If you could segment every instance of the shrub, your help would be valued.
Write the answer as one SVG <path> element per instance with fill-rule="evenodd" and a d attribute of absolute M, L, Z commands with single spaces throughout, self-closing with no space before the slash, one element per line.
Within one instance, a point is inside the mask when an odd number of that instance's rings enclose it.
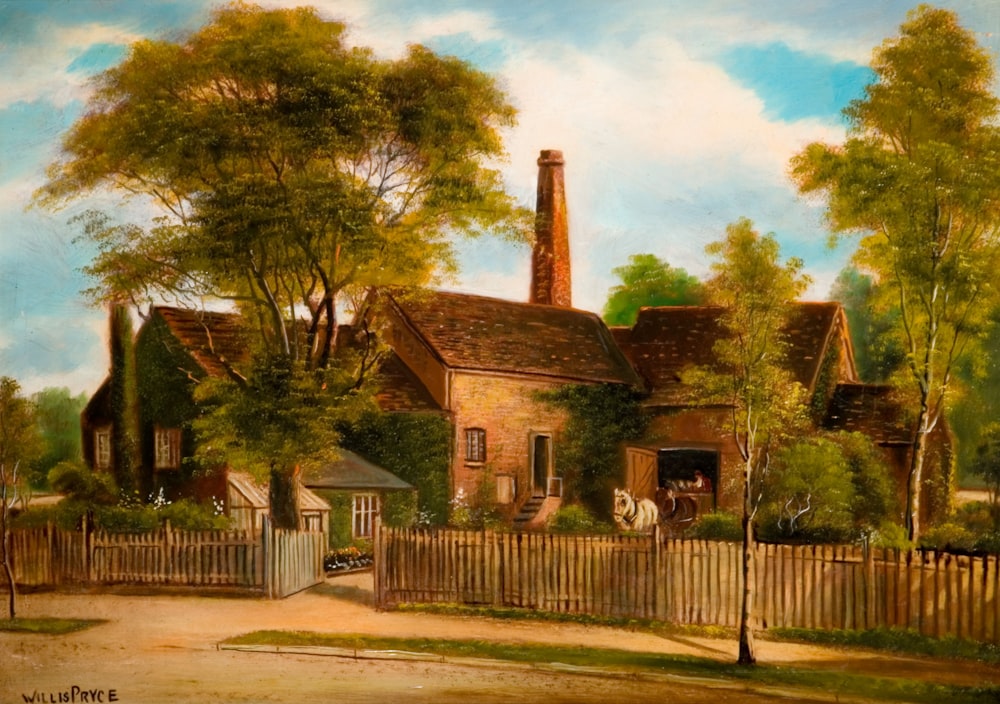
<path fill-rule="evenodd" d="M 607 533 L 613 530 L 609 524 L 597 521 L 589 510 L 581 505 L 574 504 L 562 507 L 548 518 L 547 527 L 551 532 L 560 533 Z"/>
<path fill-rule="evenodd" d="M 881 548 L 896 548 L 905 550 L 912 548 L 912 544 L 909 540 L 905 529 L 902 525 L 895 523 L 885 522 L 878 528 L 869 533 L 869 540 L 872 547 Z"/>
<path fill-rule="evenodd" d="M 189 499 L 185 499 L 172 503 L 168 503 L 157 511 L 159 521 L 169 521 L 172 527 L 181 530 L 199 531 L 204 530 L 219 530 L 228 528 L 230 524 L 229 518 L 223 515 L 219 515 L 215 506 L 197 503 Z"/>
<path fill-rule="evenodd" d="M 734 514 L 719 511 L 702 515 L 688 532 L 688 536 L 700 539 L 737 542 L 742 540 L 743 534 L 740 517 Z"/>
<path fill-rule="evenodd" d="M 922 548 L 941 550 L 956 550 L 967 551 L 975 549 L 976 536 L 965 527 L 954 522 L 949 521 L 932 527 L 921 536 L 919 543 Z"/>

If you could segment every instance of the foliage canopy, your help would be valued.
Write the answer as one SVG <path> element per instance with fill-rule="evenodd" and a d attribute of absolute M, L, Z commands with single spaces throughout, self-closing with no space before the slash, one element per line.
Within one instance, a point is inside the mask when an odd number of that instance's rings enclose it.
<path fill-rule="evenodd" d="M 907 528 L 911 540 L 919 536 L 921 492 L 927 436 L 939 421 L 958 360 L 979 337 L 996 296 L 995 275 L 1000 249 L 1000 135 L 997 125 L 998 101 L 991 91 L 994 75 L 991 58 L 952 12 L 923 5 L 911 12 L 896 36 L 875 50 L 872 65 L 876 77 L 863 98 L 852 102 L 844 111 L 851 123 L 848 138 L 842 145 L 811 144 L 792 160 L 793 174 L 802 193 L 821 193 L 827 201 L 827 216 L 835 232 L 864 232 L 856 257 L 859 266 L 875 275 L 879 290 L 888 296 L 883 308 L 896 307 L 915 410 L 915 438 L 907 492 Z"/>
<path fill-rule="evenodd" d="M 772 453 L 790 433 L 806 419 L 805 390 L 793 380 L 783 363 L 786 347 L 782 332 L 793 303 L 806 288 L 810 279 L 800 273 L 802 262 L 793 258 L 781 264 L 779 246 L 773 235 L 762 236 L 754 230 L 752 222 L 744 218 L 728 226 L 725 237 L 706 248 L 707 253 L 715 258 L 706 288 L 709 303 L 723 307 L 720 322 L 723 333 L 713 346 L 715 365 L 690 371 L 685 381 L 700 391 L 702 403 L 719 405 L 730 409 L 728 427 L 743 462 L 741 523 L 743 531 L 742 569 L 744 582 L 739 633 L 739 663 L 752 665 L 756 660 L 750 621 L 754 596 L 754 520 L 759 508 Z"/>
<path fill-rule="evenodd" d="M 630 255 L 628 264 L 611 270 L 622 282 L 610 290 L 603 312 L 603 319 L 609 325 L 630 326 L 634 324 L 640 307 L 648 306 L 700 305 L 704 297 L 701 282 L 683 269 L 675 268 L 652 254 Z"/>
<path fill-rule="evenodd" d="M 531 216 L 504 191 L 497 163 L 505 158 L 501 131 L 514 124 L 515 111 L 494 79 L 459 60 L 413 45 L 401 60 L 385 60 L 345 42 L 346 26 L 323 19 L 311 8 L 266 10 L 243 2 L 216 9 L 209 24 L 177 41 L 139 41 L 121 64 L 99 75 L 85 115 L 73 125 L 36 201 L 52 208 L 85 194 L 108 189 L 156 210 L 149 223 L 120 224 L 101 212 L 84 217 L 84 235 L 100 250 L 87 272 L 97 281 L 91 293 L 97 300 L 141 303 L 167 299 L 199 308 L 204 300 L 225 300 L 237 308 L 251 333 L 252 362 L 224 361 L 230 381 L 205 385 L 218 396 L 200 428 L 216 454 L 253 455 L 285 473 L 313 448 L 332 445 L 336 433 L 322 433 L 352 404 L 376 357 L 368 353 L 334 361 L 342 310 L 360 307 L 370 287 L 384 285 L 422 286 L 451 271 L 453 237 L 489 233 L 524 239 Z"/>

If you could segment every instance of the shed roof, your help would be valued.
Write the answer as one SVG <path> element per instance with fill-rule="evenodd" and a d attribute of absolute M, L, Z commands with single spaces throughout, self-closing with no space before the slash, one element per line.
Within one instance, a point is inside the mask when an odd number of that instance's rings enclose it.
<path fill-rule="evenodd" d="M 364 490 L 414 490 L 413 486 L 397 477 L 389 471 L 374 464 L 353 452 L 339 447 L 339 458 L 322 466 L 303 470 L 301 480 L 304 486 L 315 489 Z"/>
<path fill-rule="evenodd" d="M 608 328 L 598 316 L 590 312 L 556 306 L 527 303 L 460 293 L 435 291 L 404 298 L 393 298 L 394 305 L 406 321 L 446 366 L 457 369 L 551 376 L 589 382 L 610 382 L 641 386 L 641 380 L 615 343 Z"/>
<path fill-rule="evenodd" d="M 269 499 L 267 491 L 261 486 L 248 474 L 240 472 L 230 472 L 227 477 L 228 484 L 245 497 L 248 504 L 257 509 L 267 509 L 269 505 Z M 331 510 L 328 503 L 304 486 L 300 486 L 299 495 L 299 510 L 327 511 Z"/>

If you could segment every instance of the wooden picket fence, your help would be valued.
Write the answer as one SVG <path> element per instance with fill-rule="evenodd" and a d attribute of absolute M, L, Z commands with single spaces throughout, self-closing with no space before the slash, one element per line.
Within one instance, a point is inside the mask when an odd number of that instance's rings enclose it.
<path fill-rule="evenodd" d="M 272 528 L 266 523 L 260 534 L 234 530 L 182 531 L 169 526 L 147 533 L 114 533 L 103 531 L 66 531 L 51 525 L 42 528 L 11 531 L 11 544 L 15 579 L 18 585 L 34 587 L 76 584 L 115 584 L 196 587 L 226 587 L 259 592 L 271 598 L 282 598 L 321 582 L 325 578 L 322 562 L 327 537 L 321 532 L 286 531 Z"/>
<path fill-rule="evenodd" d="M 405 602 L 475 604 L 616 617 L 660 620 L 685 624 L 737 626 L 742 588 L 741 545 L 733 543 L 620 535 L 569 535 L 476 531 L 402 529 L 379 526 L 375 542 L 375 603 L 382 608 Z M 1000 555 L 973 557 L 940 552 L 867 549 L 853 546 L 759 545 L 755 553 L 757 597 L 753 614 L 757 628 L 790 627 L 832 629 L 908 628 L 935 637 L 952 636 L 1000 644 Z"/>

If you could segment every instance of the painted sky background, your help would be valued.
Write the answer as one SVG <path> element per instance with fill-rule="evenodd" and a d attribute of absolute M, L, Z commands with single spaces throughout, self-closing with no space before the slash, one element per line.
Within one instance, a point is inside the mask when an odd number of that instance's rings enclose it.
<path fill-rule="evenodd" d="M 807 297 L 822 300 L 852 251 L 849 241 L 830 251 L 820 203 L 798 198 L 787 176 L 788 159 L 811 140 L 840 141 L 845 131 L 840 111 L 872 77 L 867 67 L 873 47 L 895 32 L 914 2 L 871 0 L 769 0 L 760 4 L 734 0 L 450 0 L 261 1 L 262 6 L 313 5 L 324 16 L 347 22 L 351 40 L 386 57 L 400 56 L 410 42 L 460 57 L 498 76 L 520 113 L 519 125 L 506 136 L 510 159 L 504 170 L 510 191 L 526 205 L 534 208 L 537 154 L 543 148 L 564 150 L 571 230 L 574 305 L 599 312 L 615 279 L 611 272 L 632 254 L 650 252 L 699 276 L 708 269 L 703 247 L 740 216 L 749 217 L 761 231 L 776 233 L 784 256 L 801 256 L 814 282 Z M 110 207 L 99 198 L 58 213 L 24 209 L 59 149 L 61 135 L 84 110 L 90 77 L 123 59 L 129 43 L 143 37 L 177 37 L 205 23 L 215 3 L 205 0 L 0 0 L 0 317 L 0 375 L 15 376 L 29 393 L 51 385 L 92 393 L 107 373 L 106 311 L 89 306 L 79 292 L 89 284 L 79 270 L 94 252 L 73 239 L 80 233 L 70 218 L 87 207 Z M 461 275 L 449 288 L 521 300 L 527 298 L 529 249 L 481 239 L 461 248 Z M 958 11 L 961 21 L 996 58 L 1000 43 L 1000 4 L 995 0 L 964 0 L 938 4 Z"/>

